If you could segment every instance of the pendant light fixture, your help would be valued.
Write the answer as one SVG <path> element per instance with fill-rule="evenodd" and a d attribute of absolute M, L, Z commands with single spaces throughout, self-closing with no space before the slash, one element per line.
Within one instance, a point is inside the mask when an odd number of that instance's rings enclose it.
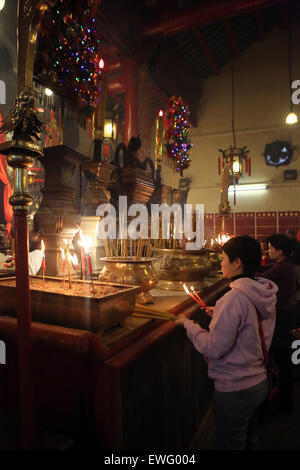
<path fill-rule="evenodd" d="M 290 125 L 294 124 L 298 122 L 298 118 L 296 114 L 293 112 L 292 91 L 292 38 L 291 21 L 289 17 L 288 30 L 288 55 L 289 65 L 288 63 L 289 71 L 289 87 L 290 107 L 290 111 L 285 120 L 286 124 Z"/>
<path fill-rule="evenodd" d="M 234 186 L 239 183 L 239 178 L 246 172 L 250 177 L 251 173 L 251 164 L 249 156 L 248 157 L 249 150 L 247 150 L 247 145 L 241 148 L 236 145 L 235 127 L 234 98 L 235 100 L 234 87 L 234 60 L 232 59 L 231 81 L 232 83 L 232 125 L 233 145 L 228 148 L 224 150 L 220 149 L 221 157 L 219 157 L 218 166 L 218 173 L 221 174 L 221 170 L 223 171 L 226 165 L 229 169 L 229 173 L 233 178 L 233 182 Z M 234 204 L 235 202 L 235 192 L 234 194 Z M 221 159 L 222 161 L 222 169 L 221 166 Z"/>

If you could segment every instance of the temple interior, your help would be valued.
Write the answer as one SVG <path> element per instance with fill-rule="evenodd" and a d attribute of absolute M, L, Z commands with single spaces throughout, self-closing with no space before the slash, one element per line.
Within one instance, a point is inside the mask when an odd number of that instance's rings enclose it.
<path fill-rule="evenodd" d="M 213 335 L 207 307 L 213 307 L 229 293 L 233 276 L 226 276 L 222 267 L 226 245 L 236 238 L 248 236 L 260 243 L 262 272 L 271 260 L 269 236 L 281 234 L 292 240 L 296 280 L 291 314 L 289 352 L 290 358 L 300 339 L 300 275 L 296 253 L 300 237 L 300 154 L 300 53 L 300 2 L 294 0 L 80 0 L 0 0 L 0 297 L 0 449 L 96 449 L 104 452 L 138 450 L 216 451 L 217 445 L 214 430 L 214 382 L 208 373 L 209 361 L 177 322 L 182 313 L 201 327 L 200 333 Z M 299 360 L 293 360 L 293 412 L 279 412 L 258 424 L 261 450 L 296 450 L 300 448 L 297 426 L 300 416 Z"/>

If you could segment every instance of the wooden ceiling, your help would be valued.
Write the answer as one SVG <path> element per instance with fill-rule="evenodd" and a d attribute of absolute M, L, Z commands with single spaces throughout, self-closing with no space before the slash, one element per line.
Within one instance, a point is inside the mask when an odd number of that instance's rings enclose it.
<path fill-rule="evenodd" d="M 201 90 L 201 81 L 213 74 L 217 75 L 225 64 L 233 59 L 238 60 L 242 53 L 255 41 L 263 41 L 268 32 L 277 24 L 287 28 L 290 17 L 293 21 L 300 19 L 300 2 L 295 0 L 137 0 L 102 0 L 99 9 L 98 27 L 100 35 L 104 35 L 109 60 L 110 82 L 109 86 L 110 92 L 116 95 L 124 92 L 117 77 L 122 67 L 122 56 L 133 57 L 140 66 L 146 62 L 153 78 L 167 96 L 180 95 L 189 102 L 192 113 L 198 102 Z"/>

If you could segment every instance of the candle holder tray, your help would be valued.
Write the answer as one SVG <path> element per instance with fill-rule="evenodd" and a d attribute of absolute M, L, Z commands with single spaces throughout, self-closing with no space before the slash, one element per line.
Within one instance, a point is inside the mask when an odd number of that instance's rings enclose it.
<path fill-rule="evenodd" d="M 102 334 L 104 330 L 117 324 L 124 325 L 126 318 L 132 314 L 134 308 L 136 295 L 141 287 L 113 283 L 93 282 L 95 294 L 92 293 L 92 286 L 91 282 L 72 279 L 72 289 L 69 289 L 67 279 L 64 285 L 61 278 L 45 276 L 44 288 L 42 276 L 30 276 L 31 310 L 33 321 L 79 329 L 84 329 Z M 0 278 L 1 313 L 16 317 L 16 298 L 15 277 Z"/>

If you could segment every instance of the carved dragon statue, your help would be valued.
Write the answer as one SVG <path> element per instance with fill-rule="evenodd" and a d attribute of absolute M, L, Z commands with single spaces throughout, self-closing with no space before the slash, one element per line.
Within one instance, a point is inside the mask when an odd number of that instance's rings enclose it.
<path fill-rule="evenodd" d="M 9 116 L 5 118 L 0 129 L 0 133 L 4 133 L 13 132 L 13 140 L 22 140 L 32 142 L 36 142 L 41 141 L 40 134 L 44 133 L 51 138 L 51 136 L 47 130 L 44 121 L 41 120 L 38 112 L 35 108 L 35 100 L 36 96 L 32 89 L 25 87 L 25 89 L 20 92 L 15 101 Z"/>

